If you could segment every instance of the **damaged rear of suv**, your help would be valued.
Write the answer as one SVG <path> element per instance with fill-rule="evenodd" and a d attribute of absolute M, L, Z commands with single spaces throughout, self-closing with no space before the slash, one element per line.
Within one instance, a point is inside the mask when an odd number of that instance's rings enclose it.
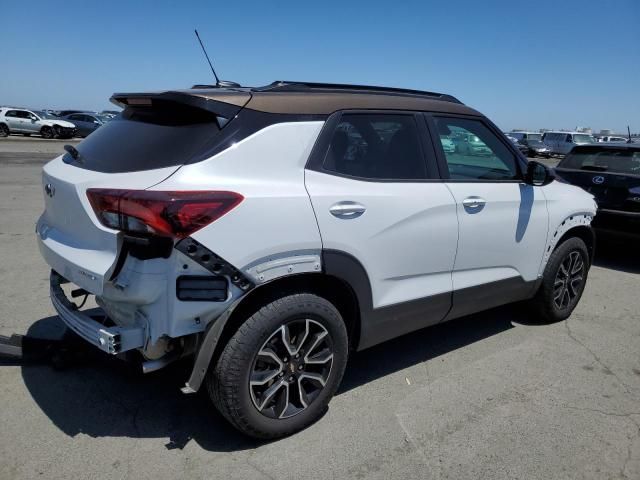
<path fill-rule="evenodd" d="M 581 296 L 594 246 L 589 224 L 595 212 L 593 200 L 581 190 L 551 182 L 552 176 L 542 164 L 527 163 L 487 118 L 446 94 L 374 87 L 278 82 L 262 88 L 220 87 L 149 93 L 114 94 L 112 101 L 124 107 L 123 113 L 43 168 L 45 209 L 36 226 L 41 253 L 51 268 L 51 299 L 62 320 L 72 331 L 106 353 L 123 357 L 137 351 L 145 371 L 155 371 L 180 357 L 194 356 L 193 370 L 182 391 L 191 394 L 205 384 L 215 406 L 238 429 L 257 438 L 274 438 L 292 433 L 317 420 L 340 384 L 350 350 L 362 349 L 416 329 L 509 302 L 532 299 L 547 320 L 568 317 Z M 457 135 L 475 135 L 487 153 L 480 157 L 444 149 L 442 140 Z M 73 298 L 93 296 L 99 308 L 82 309 Z"/>

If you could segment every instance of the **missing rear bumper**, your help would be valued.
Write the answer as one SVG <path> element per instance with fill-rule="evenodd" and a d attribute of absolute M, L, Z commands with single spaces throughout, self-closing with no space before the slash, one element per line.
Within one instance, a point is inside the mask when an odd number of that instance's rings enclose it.
<path fill-rule="evenodd" d="M 87 314 L 78 310 L 76 305 L 67 298 L 61 286 L 69 282 L 52 269 L 50 277 L 50 294 L 53 305 L 64 324 L 83 339 L 99 349 L 109 354 L 115 355 L 130 350 L 143 347 L 145 343 L 145 329 L 140 327 L 128 327 L 108 326 L 99 322 Z"/>

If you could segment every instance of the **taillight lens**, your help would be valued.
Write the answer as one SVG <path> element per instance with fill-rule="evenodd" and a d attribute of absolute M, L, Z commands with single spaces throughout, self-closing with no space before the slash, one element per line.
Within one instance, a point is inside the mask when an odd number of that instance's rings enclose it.
<path fill-rule="evenodd" d="M 221 217 L 235 207 L 243 200 L 243 196 L 235 192 L 221 191 L 162 191 L 105 189 L 87 189 L 87 195 L 94 211 L 102 224 L 111 228 L 134 234 L 170 236 L 176 238 L 184 238 Z"/>

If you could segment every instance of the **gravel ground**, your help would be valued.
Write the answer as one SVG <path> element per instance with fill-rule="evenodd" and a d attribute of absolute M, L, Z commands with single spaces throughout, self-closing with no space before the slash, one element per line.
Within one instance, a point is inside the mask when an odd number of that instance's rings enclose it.
<path fill-rule="evenodd" d="M 179 478 L 272 479 L 316 478 L 569 479 L 640 478 L 640 261 L 636 248 L 617 243 L 601 245 L 582 301 L 569 320 L 551 325 L 532 324 L 517 307 L 501 308 L 420 331 L 352 356 L 342 387 L 325 416 L 307 430 L 279 442 L 259 443 L 242 437 L 211 409 L 204 395 L 184 396 L 178 390 L 187 376 L 188 362 L 145 376 L 118 362 L 96 354 L 81 357 L 73 367 L 61 371 L 39 364 L 0 366 L 0 479 L 126 478 L 149 479 Z M 56 335 L 61 328 L 48 299 L 48 269 L 37 252 L 33 225 L 42 207 L 39 171 L 44 159 L 62 151 L 64 142 L 0 138 L 0 309 L 0 335 L 28 332 L 34 335 Z"/>

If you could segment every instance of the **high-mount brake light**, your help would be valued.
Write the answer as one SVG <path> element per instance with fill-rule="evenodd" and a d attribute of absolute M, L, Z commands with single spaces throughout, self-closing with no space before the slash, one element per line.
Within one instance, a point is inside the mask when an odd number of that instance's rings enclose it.
<path fill-rule="evenodd" d="M 221 217 L 239 204 L 245 198 L 238 193 L 225 191 L 163 191 L 106 189 L 94 188 L 87 190 L 87 196 L 96 215 L 104 226 L 132 234 L 169 236 L 178 239 L 186 237 Z"/>

